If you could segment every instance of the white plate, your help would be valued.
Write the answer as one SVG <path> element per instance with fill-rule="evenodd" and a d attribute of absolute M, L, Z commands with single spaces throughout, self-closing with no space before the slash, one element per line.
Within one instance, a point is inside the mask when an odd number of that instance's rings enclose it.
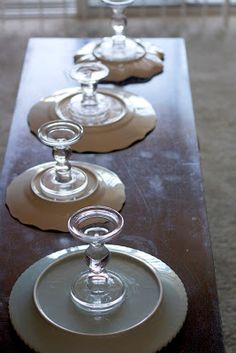
<path fill-rule="evenodd" d="M 10 184 L 7 189 L 6 198 L 6 203 L 12 216 L 24 224 L 32 225 L 44 230 L 55 230 L 68 232 L 68 218 L 79 209 L 87 206 L 99 204 L 113 208 L 120 211 L 125 201 L 125 189 L 124 185 L 120 179 L 115 173 L 108 169 L 98 165 L 89 163 L 72 161 L 72 164 L 81 168 L 85 171 L 88 170 L 89 178 L 88 186 L 89 190 L 85 188 L 85 194 L 75 200 L 61 201 L 57 201 L 47 198 L 40 193 L 39 184 L 36 184 L 36 188 L 33 193 L 31 183 L 34 179 L 36 175 L 46 169 L 53 166 L 52 162 L 42 164 L 29 169 L 16 177 Z M 36 176 L 36 181 L 38 181 Z"/>
<path fill-rule="evenodd" d="M 124 90 L 111 88 L 113 89 L 103 89 L 99 92 L 116 97 L 124 105 L 126 112 L 124 116 L 120 119 L 115 121 L 110 119 L 108 123 L 102 125 L 86 126 L 85 125 L 83 138 L 71 146 L 73 151 L 80 152 L 108 152 L 123 149 L 135 142 L 143 139 L 146 135 L 149 132 L 155 128 L 157 120 L 156 114 L 151 104 L 144 98 Z M 64 116 L 59 117 L 58 112 L 59 107 L 65 103 L 67 104 L 70 97 L 76 94 L 80 91 L 78 88 L 69 88 L 56 92 L 50 96 L 44 98 L 33 106 L 28 115 L 28 122 L 31 130 L 35 135 L 42 124 L 53 120 L 65 118 Z M 67 115 L 65 119 L 69 119 Z"/>
<path fill-rule="evenodd" d="M 106 335 L 97 334 L 89 335 L 69 332 L 52 324 L 41 315 L 35 305 L 33 299 L 33 289 L 36 281 L 42 271 L 55 261 L 74 253 L 84 251 L 87 246 L 69 248 L 49 255 L 35 263 L 24 272 L 17 280 L 12 290 L 10 297 L 9 306 L 10 318 L 15 329 L 18 334 L 25 343 L 36 351 L 42 353 L 120 353 L 122 346 L 122 353 L 154 353 L 162 348 L 173 339 L 181 328 L 185 319 L 187 311 L 187 296 L 182 282 L 172 269 L 164 263 L 156 258 L 146 253 L 133 249 L 121 246 L 109 245 L 110 251 L 123 254 L 129 255 L 145 262 L 157 270 L 163 287 L 163 299 L 160 306 L 150 318 L 141 324 L 123 332 Z M 143 305 L 145 305 L 145 298 L 143 298 Z"/>

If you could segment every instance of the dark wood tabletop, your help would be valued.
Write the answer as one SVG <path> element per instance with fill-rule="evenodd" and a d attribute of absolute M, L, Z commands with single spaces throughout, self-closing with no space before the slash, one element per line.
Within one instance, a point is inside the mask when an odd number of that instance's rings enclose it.
<path fill-rule="evenodd" d="M 152 103 L 158 118 L 157 126 L 145 139 L 123 150 L 105 154 L 86 153 L 82 154 L 73 154 L 73 159 L 99 164 L 116 172 L 124 183 L 126 188 L 126 202 L 121 212 L 125 220 L 125 226 L 123 232 L 115 242 L 126 246 L 133 247 L 152 254 L 168 264 L 180 277 L 186 288 L 189 304 L 186 322 L 176 338 L 162 351 L 166 353 L 220 353 L 224 352 L 212 254 L 208 225 L 195 124 L 184 41 L 180 39 L 153 39 L 152 41 L 162 47 L 165 53 L 164 72 L 145 83 L 132 83 L 121 87 L 126 90 L 142 96 Z M 32 166 L 52 160 L 50 148 L 43 146 L 29 130 L 27 123 L 27 115 L 31 107 L 42 97 L 49 95 L 57 90 L 76 85 L 66 76 L 66 71 L 72 67 L 73 55 L 87 40 L 76 39 L 36 38 L 30 40 L 26 54 L 17 101 L 2 173 L 1 184 L 0 277 L 1 281 L 0 288 L 0 351 L 9 353 L 32 352 L 17 336 L 10 322 L 8 312 L 8 301 L 11 289 L 18 276 L 35 261 L 55 251 L 78 244 L 79 243 L 66 233 L 48 232 L 24 225 L 11 217 L 5 205 L 5 194 L 7 186 L 16 176 Z"/>

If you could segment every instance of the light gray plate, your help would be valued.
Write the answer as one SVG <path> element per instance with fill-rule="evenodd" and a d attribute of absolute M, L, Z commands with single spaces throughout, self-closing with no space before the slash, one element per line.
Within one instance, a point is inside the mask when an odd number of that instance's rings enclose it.
<path fill-rule="evenodd" d="M 120 246 L 110 245 L 109 249 L 114 253 L 129 255 L 154 267 L 157 272 L 162 284 L 163 290 L 163 299 L 158 309 L 150 318 L 139 325 L 119 333 L 109 334 L 76 334 L 60 328 L 52 324 L 41 315 L 35 305 L 33 299 L 33 291 L 35 282 L 41 273 L 52 263 L 76 253 L 83 252 L 87 246 L 69 248 L 56 252 L 45 257 L 35 263 L 31 266 L 19 277 L 14 286 L 10 296 L 9 307 L 10 317 L 13 325 L 17 333 L 26 344 L 37 352 L 44 353 L 120 353 L 122 346 L 122 353 L 153 353 L 161 349 L 174 338 L 183 325 L 187 311 L 187 296 L 182 282 L 172 269 L 160 260 L 146 253 L 130 248 Z M 145 298 L 143 298 L 143 304 L 141 310 L 145 305 Z"/>
<path fill-rule="evenodd" d="M 132 328 L 142 323 L 150 317 L 158 308 L 161 302 L 163 290 L 157 272 L 145 262 L 129 255 L 113 252 L 107 269 L 117 273 L 122 279 L 126 287 L 126 294 L 124 303 L 113 312 L 96 316 L 84 313 L 75 306 L 72 301 L 70 295 L 70 290 L 74 281 L 79 275 L 87 270 L 84 259 L 84 253 L 78 252 L 67 256 L 54 262 L 43 271 L 37 280 L 34 287 L 34 301 L 38 309 L 45 319 L 57 326 L 63 329 L 74 333 L 83 334 L 87 334 L 106 335 L 121 332 Z"/>

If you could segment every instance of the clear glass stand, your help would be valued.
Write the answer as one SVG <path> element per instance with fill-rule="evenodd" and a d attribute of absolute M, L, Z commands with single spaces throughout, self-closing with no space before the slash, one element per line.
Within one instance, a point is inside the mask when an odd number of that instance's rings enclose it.
<path fill-rule="evenodd" d="M 67 121 L 62 122 L 57 120 L 42 125 L 38 131 L 38 136 L 41 142 L 53 148 L 53 156 L 56 162 L 54 166 L 44 171 L 41 176 L 40 183 L 40 187 L 43 194 L 54 200 L 66 200 L 69 198 L 78 196 L 84 191 L 88 183 L 88 179 L 85 173 L 80 168 L 72 167 L 69 161 L 69 159 L 71 152 L 70 146 L 79 140 L 83 133 L 83 128 L 78 124 Z"/>
<path fill-rule="evenodd" d="M 77 238 L 84 242 L 90 243 L 85 253 L 86 262 L 89 268 L 87 272 L 81 274 L 72 285 L 71 290 L 71 296 L 74 303 L 82 309 L 91 312 L 106 312 L 115 308 L 121 304 L 125 297 L 125 286 L 118 274 L 106 270 L 106 266 L 108 262 L 110 254 L 104 243 L 110 240 L 114 237 L 119 234 L 123 227 L 124 222 L 122 216 L 116 211 L 110 208 L 103 206 L 92 206 L 81 209 L 77 212 L 69 219 L 68 226 L 70 233 Z"/>
<path fill-rule="evenodd" d="M 107 61 L 116 62 L 123 62 L 128 61 L 137 60 L 141 58 L 145 55 L 145 49 L 142 45 L 131 39 L 125 36 L 125 29 L 127 25 L 127 19 L 124 13 L 125 8 L 134 2 L 134 0 L 101 0 L 102 2 L 111 7 L 113 13 L 112 18 L 112 27 L 115 34 L 110 38 L 105 38 L 96 46 L 94 50 L 94 54 L 98 59 Z"/>
<path fill-rule="evenodd" d="M 71 98 L 67 108 L 63 113 L 63 114 L 68 116 L 82 124 L 84 126 L 91 126 L 107 124 L 110 120 L 115 121 L 120 119 L 124 115 L 125 111 L 124 106 L 121 101 L 114 96 L 97 92 L 97 85 L 99 81 L 107 77 L 109 71 L 107 67 L 99 62 L 90 62 L 79 64 L 74 66 L 70 74 L 72 78 L 76 80 L 80 85 L 82 91 L 75 95 Z"/>

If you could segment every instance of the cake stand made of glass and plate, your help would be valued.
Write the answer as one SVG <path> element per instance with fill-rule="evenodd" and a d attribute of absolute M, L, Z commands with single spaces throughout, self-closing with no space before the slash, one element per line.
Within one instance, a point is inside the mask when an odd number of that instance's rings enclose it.
<path fill-rule="evenodd" d="M 56 262 L 43 271 L 35 283 L 33 295 L 36 306 L 45 319 L 54 325 L 70 332 L 76 333 L 76 324 L 78 330 L 78 321 L 82 321 L 86 315 L 91 315 L 96 318 L 103 315 L 108 315 L 121 308 L 125 303 L 130 295 L 131 287 L 135 296 L 132 303 L 133 309 L 137 302 L 149 300 L 146 304 L 146 309 L 134 314 L 130 317 L 128 326 L 132 324 L 134 326 L 144 321 L 154 313 L 157 309 L 162 301 L 163 291 L 161 283 L 158 276 L 149 268 L 137 263 L 132 264 L 130 259 L 123 260 L 126 265 L 130 262 L 130 267 L 139 267 L 140 274 L 135 276 L 135 283 L 131 277 L 121 264 L 117 265 L 121 260 L 117 258 L 115 262 L 117 268 L 110 270 L 108 266 L 109 259 L 112 255 L 105 243 L 109 242 L 121 232 L 124 224 L 124 220 L 120 213 L 111 208 L 98 205 L 83 208 L 75 212 L 70 218 L 68 222 L 68 227 L 71 235 L 83 242 L 90 244 L 84 253 L 84 258 L 87 268 L 81 265 L 81 256 L 61 262 Z M 77 324 L 71 321 L 68 306 L 62 303 L 69 300 L 69 304 L 73 304 L 80 312 L 77 318 Z M 50 305 L 50 302 L 54 296 L 58 291 L 59 301 L 55 298 L 55 303 Z M 55 277 L 61 283 L 55 284 L 54 289 L 49 283 L 55 283 Z M 66 275 L 64 271 L 72 271 Z M 56 312 L 56 307 L 60 308 L 59 312 Z M 85 331 L 85 326 L 80 328 Z M 65 285 L 67 289 L 61 289 Z M 66 276 L 67 280 L 61 278 Z M 70 268 L 74 264 L 74 269 Z M 141 288 L 141 280 L 143 288 Z"/>
<path fill-rule="evenodd" d="M 10 317 L 15 330 L 25 343 L 39 353 L 63 353 L 69 351 L 73 353 L 80 351 L 90 353 L 100 350 L 106 353 L 119 353 L 121 346 L 124 353 L 151 353 L 159 350 L 172 340 L 181 328 L 186 317 L 187 309 L 187 297 L 183 284 L 174 271 L 161 261 L 150 255 L 135 249 L 112 245 L 103 245 L 120 233 L 124 222 L 122 216 L 113 209 L 98 205 L 81 209 L 71 216 L 68 223 L 71 234 L 84 242 L 89 243 L 88 247 L 80 246 L 62 250 L 51 254 L 30 266 L 17 280 L 11 292 L 9 304 Z"/>
<path fill-rule="evenodd" d="M 143 45 L 130 38 L 126 38 L 125 31 L 127 24 L 127 19 L 124 13 L 124 11 L 127 7 L 135 2 L 135 0 L 101 0 L 105 5 L 109 6 L 112 10 L 112 28 L 114 32 L 114 36 L 104 38 L 94 49 L 93 53 L 97 59 L 110 62 L 127 62 L 141 59 L 145 54 L 145 49 Z"/>
<path fill-rule="evenodd" d="M 101 126 L 111 124 L 117 122 L 124 117 L 127 111 L 125 102 L 118 97 L 111 89 L 110 92 L 100 92 L 97 89 L 98 82 L 106 77 L 109 72 L 108 67 L 99 62 L 87 62 L 75 65 L 70 72 L 70 76 L 80 84 L 80 91 L 67 96 L 58 102 L 55 108 L 57 116 L 62 119 L 75 121 L 85 126 Z"/>
<path fill-rule="evenodd" d="M 88 176 L 80 167 L 72 166 L 69 160 L 71 154 L 71 150 L 70 146 L 78 141 L 81 137 L 83 133 L 83 128 L 81 125 L 68 121 L 53 121 L 42 125 L 38 131 L 38 136 L 41 142 L 53 148 L 53 156 L 55 160 L 55 165 L 43 171 L 40 175 L 36 175 L 31 184 L 34 192 L 39 196 L 48 198 L 53 200 L 62 201 L 74 199 L 74 200 L 82 195 L 87 195 L 94 190 L 88 189 Z"/>
<path fill-rule="evenodd" d="M 71 149 L 71 145 L 78 142 L 83 133 L 83 127 L 75 122 L 57 120 L 43 124 L 38 131 L 38 138 L 45 144 L 53 148 L 53 155 L 55 162 L 44 163 L 28 169 L 13 179 L 7 189 L 6 197 L 6 201 L 10 214 L 24 224 L 32 225 L 44 230 L 51 230 L 66 231 L 69 216 L 74 213 L 77 209 L 96 204 L 100 204 L 120 210 L 125 202 L 125 189 L 124 185 L 120 179 L 113 171 L 98 165 L 90 163 L 74 161 L 70 161 Z"/>

